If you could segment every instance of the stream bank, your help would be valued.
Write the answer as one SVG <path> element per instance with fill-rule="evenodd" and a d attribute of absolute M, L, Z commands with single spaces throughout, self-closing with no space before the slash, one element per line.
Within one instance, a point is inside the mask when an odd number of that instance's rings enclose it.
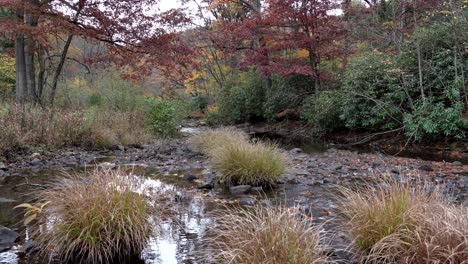
<path fill-rule="evenodd" d="M 458 203 L 468 206 L 468 166 L 458 163 L 389 156 L 379 153 L 365 153 L 357 151 L 339 149 L 331 147 L 291 148 L 284 149 L 289 159 L 289 169 L 282 178 L 276 189 L 263 191 L 248 189 L 235 193 L 215 185 L 216 171 L 212 169 L 206 157 L 192 151 L 185 137 L 174 140 L 160 141 L 141 146 L 121 147 L 104 151 L 90 151 L 79 149 L 68 149 L 53 153 L 39 153 L 19 158 L 16 162 L 5 164 L 0 181 L 0 224 L 22 235 L 10 248 L 0 254 L 0 263 L 41 263 L 33 257 L 27 257 L 28 247 L 25 230 L 21 223 L 21 213 L 12 209 L 17 204 L 29 201 L 33 192 L 44 187 L 48 182 L 61 176 L 63 171 L 75 171 L 94 166 L 109 167 L 122 166 L 131 169 L 133 173 L 162 186 L 174 190 L 173 202 L 175 207 L 179 208 L 176 220 L 164 223 L 161 235 L 152 239 L 142 254 L 145 263 L 210 263 L 199 253 L 205 238 L 214 221 L 212 211 L 226 204 L 248 206 L 258 204 L 285 204 L 299 207 L 302 213 L 317 223 L 326 223 L 337 217 L 333 195 L 336 184 L 349 186 L 377 182 L 386 177 L 400 178 L 404 180 L 410 178 L 418 178 L 440 186 Z M 335 259 L 349 262 L 350 256 L 341 251 L 347 244 L 344 234 L 339 232 L 330 242 L 332 248 L 330 253 Z M 201 128 L 195 127 L 187 131 L 191 133 Z M 324 228 L 333 229 L 333 225 L 327 224 Z"/>
<path fill-rule="evenodd" d="M 468 142 L 466 138 L 456 142 L 438 140 L 428 141 L 419 143 L 408 139 L 401 131 L 392 133 L 370 133 L 366 131 L 350 130 L 346 130 L 327 133 L 319 139 L 313 136 L 309 127 L 302 122 L 294 121 L 285 121 L 273 124 L 263 123 L 238 125 L 237 127 L 253 135 L 279 140 L 281 142 L 285 142 L 290 146 L 305 148 L 320 148 L 325 149 L 329 147 L 366 153 L 381 153 L 390 156 L 394 156 L 433 161 L 441 161 L 461 163 L 467 165 L 468 163 Z"/>

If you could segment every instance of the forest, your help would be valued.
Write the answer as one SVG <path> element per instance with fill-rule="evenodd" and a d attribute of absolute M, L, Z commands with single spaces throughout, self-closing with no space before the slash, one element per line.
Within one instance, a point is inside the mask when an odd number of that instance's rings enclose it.
<path fill-rule="evenodd" d="M 22 0 L 0 0 L 0 263 L 271 263 L 339 263 L 464 264 L 468 258 L 468 0 Z"/>

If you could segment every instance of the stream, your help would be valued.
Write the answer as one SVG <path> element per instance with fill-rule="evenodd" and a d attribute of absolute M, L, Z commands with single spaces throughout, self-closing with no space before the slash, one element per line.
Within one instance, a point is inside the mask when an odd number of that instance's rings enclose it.
<path fill-rule="evenodd" d="M 26 157 L 7 167 L 7 176 L 0 176 L 0 226 L 4 226 L 20 234 L 19 239 L 13 244 L 0 249 L 0 264 L 40 264 L 48 262 L 28 253 L 30 246 L 27 235 L 28 231 L 22 224 L 22 212 L 12 208 L 17 205 L 31 200 L 35 192 L 62 175 L 66 171 L 82 171 L 94 166 L 112 167 L 117 166 L 127 168 L 151 186 L 171 191 L 176 215 L 169 220 L 164 221 L 157 235 L 152 237 L 141 254 L 142 263 L 153 264 L 173 264 L 210 263 L 204 242 L 216 220 L 212 213 L 216 210 L 221 210 L 225 205 L 242 206 L 251 206 L 256 204 L 297 206 L 304 216 L 308 217 L 315 223 L 324 223 L 324 229 L 337 229 L 329 220 L 337 218 L 336 208 L 333 196 L 337 185 L 352 186 L 377 182 L 384 177 L 392 177 L 400 179 L 417 178 L 442 186 L 455 202 L 468 205 L 468 165 L 389 156 L 377 153 L 363 153 L 355 151 L 333 149 L 322 144 L 288 145 L 283 146 L 289 158 L 289 168 L 276 189 L 267 191 L 238 195 L 231 194 L 228 190 L 219 186 L 208 188 L 202 188 L 215 182 L 216 174 L 204 156 L 191 150 L 184 138 L 168 142 L 161 142 L 138 147 L 129 147 L 108 151 L 64 150 L 55 154 Z M 332 247 L 330 254 L 334 259 L 350 263 L 350 256 L 339 249 L 345 247 L 348 242 L 342 231 L 336 230 L 335 235 L 327 241 Z"/>

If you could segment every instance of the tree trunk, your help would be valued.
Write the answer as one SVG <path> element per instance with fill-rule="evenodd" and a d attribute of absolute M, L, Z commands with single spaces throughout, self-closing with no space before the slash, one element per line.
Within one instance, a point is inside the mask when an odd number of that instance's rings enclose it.
<path fill-rule="evenodd" d="M 62 52 L 60 59 L 60 61 L 55 71 L 55 73 L 52 82 L 52 88 L 50 98 L 50 103 L 52 107 L 54 104 L 54 100 L 56 95 L 56 91 L 58 82 L 58 79 L 60 75 L 66 59 L 69 47 L 70 47 L 73 37 L 73 36 L 74 35 L 70 34 L 67 39 Z"/>
<path fill-rule="evenodd" d="M 351 0 L 344 0 L 343 3 L 343 7 L 345 23 L 346 31 L 344 41 L 344 50 L 343 65 L 341 70 L 343 74 L 344 73 L 348 64 L 348 60 L 350 52 L 351 43 L 350 42 L 351 21 Z"/>
<path fill-rule="evenodd" d="M 45 81 L 46 80 L 45 75 L 46 69 L 45 52 L 43 47 L 39 47 L 38 54 L 39 69 L 37 85 L 37 98 L 38 102 L 42 104 L 42 97 L 44 89 Z"/>
<path fill-rule="evenodd" d="M 21 103 L 25 102 L 26 96 L 26 89 L 27 91 L 26 82 L 26 68 L 25 64 L 24 43 L 24 36 L 21 34 L 17 34 L 15 41 L 15 50 L 16 72 L 16 99 L 17 103 Z"/>
<path fill-rule="evenodd" d="M 26 76 L 26 91 L 25 93 L 27 102 L 32 102 L 36 100 L 36 94 L 35 90 L 36 86 L 35 75 L 35 66 L 34 62 L 35 50 L 35 42 L 31 35 L 26 35 L 24 39 L 24 48 Z"/>
<path fill-rule="evenodd" d="M 416 41 L 417 54 L 418 66 L 419 84 L 421 96 L 421 97 L 424 103 L 425 100 L 425 97 L 423 81 L 422 61 L 421 55 L 421 51 L 420 42 L 418 38 Z M 416 4 L 414 4 L 413 13 L 414 26 L 414 30 L 418 29 L 417 28 L 416 8 Z"/>

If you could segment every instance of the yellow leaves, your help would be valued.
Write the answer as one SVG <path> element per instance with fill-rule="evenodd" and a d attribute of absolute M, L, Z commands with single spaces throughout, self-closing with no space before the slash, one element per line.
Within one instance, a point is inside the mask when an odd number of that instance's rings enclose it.
<path fill-rule="evenodd" d="M 3 89 L 8 89 L 13 87 L 15 83 L 16 77 L 15 63 L 15 59 L 12 57 L 6 54 L 0 54 L 0 90 Z"/>
<path fill-rule="evenodd" d="M 15 206 L 14 209 L 21 208 L 25 208 L 25 212 L 26 211 L 24 215 L 25 219 L 24 220 L 24 225 L 28 225 L 30 223 L 34 220 L 37 219 L 38 215 L 40 215 L 45 207 L 51 202 L 49 201 L 40 204 L 36 206 L 32 205 L 28 203 L 25 203 Z"/>
<path fill-rule="evenodd" d="M 383 27 L 388 29 L 392 29 L 396 26 L 395 25 L 394 21 L 387 21 L 389 22 L 384 22 L 383 25 Z"/>
<path fill-rule="evenodd" d="M 75 77 L 72 82 L 72 84 L 71 84 L 74 89 L 80 89 L 84 87 L 87 87 L 87 83 L 86 80 L 83 79 L 78 77 Z"/>
<path fill-rule="evenodd" d="M 302 49 L 298 50 L 296 54 L 297 58 L 308 58 L 309 56 L 309 51 L 305 49 Z"/>
<path fill-rule="evenodd" d="M 207 110 L 208 110 L 209 113 L 215 113 L 219 111 L 219 107 L 216 105 L 209 105 Z"/>

